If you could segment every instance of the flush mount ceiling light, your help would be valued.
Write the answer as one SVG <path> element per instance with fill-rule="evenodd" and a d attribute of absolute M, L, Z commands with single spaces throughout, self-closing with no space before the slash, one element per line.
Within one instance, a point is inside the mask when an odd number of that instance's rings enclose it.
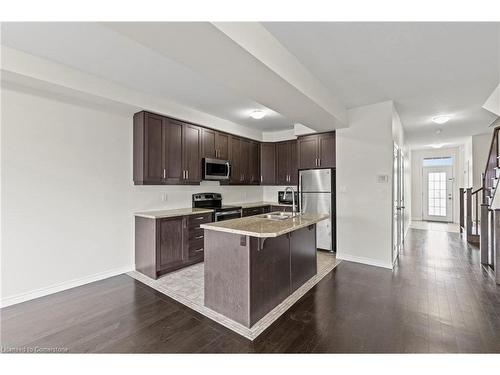
<path fill-rule="evenodd" d="M 433 148 L 436 149 L 442 148 L 444 145 L 445 144 L 434 144 L 430 146 Z"/>
<path fill-rule="evenodd" d="M 443 124 L 449 121 L 450 120 L 450 116 L 444 115 L 439 115 L 441 116 L 436 116 L 432 118 L 432 121 L 435 123 L 439 124 Z"/>
<path fill-rule="evenodd" d="M 251 112 L 250 115 L 251 118 L 256 119 L 258 120 L 263 118 L 267 114 L 264 111 L 260 110 L 255 110 Z"/>

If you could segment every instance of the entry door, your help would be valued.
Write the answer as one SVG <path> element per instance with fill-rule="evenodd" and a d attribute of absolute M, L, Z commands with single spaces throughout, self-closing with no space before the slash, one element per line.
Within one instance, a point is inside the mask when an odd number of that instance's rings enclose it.
<path fill-rule="evenodd" d="M 433 221 L 452 222 L 453 192 L 453 183 L 452 166 L 441 166 L 439 167 L 424 167 L 423 170 L 424 175 L 423 177 L 424 207 L 423 218 L 424 220 Z"/>

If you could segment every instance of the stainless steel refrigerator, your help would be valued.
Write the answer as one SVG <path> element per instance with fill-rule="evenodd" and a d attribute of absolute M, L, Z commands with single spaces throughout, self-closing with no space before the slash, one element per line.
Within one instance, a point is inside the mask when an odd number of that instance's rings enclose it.
<path fill-rule="evenodd" d="M 329 251 L 336 251 L 335 240 L 336 235 L 335 214 L 335 169 L 309 169 L 309 170 L 299 170 L 299 201 L 301 212 L 306 213 L 325 213 L 330 215 L 330 219 L 322 221 L 317 224 L 317 248 Z"/>

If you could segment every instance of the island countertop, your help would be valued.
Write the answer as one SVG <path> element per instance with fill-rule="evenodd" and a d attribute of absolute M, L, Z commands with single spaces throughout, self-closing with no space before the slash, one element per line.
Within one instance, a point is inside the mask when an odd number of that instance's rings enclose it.
<path fill-rule="evenodd" d="M 273 220 L 261 217 L 263 215 L 258 215 L 218 222 L 203 224 L 199 226 L 204 229 L 229 233 L 249 236 L 261 238 L 277 237 L 290 232 L 312 225 L 329 218 L 329 214 L 301 214 L 301 215 L 283 220 Z"/>

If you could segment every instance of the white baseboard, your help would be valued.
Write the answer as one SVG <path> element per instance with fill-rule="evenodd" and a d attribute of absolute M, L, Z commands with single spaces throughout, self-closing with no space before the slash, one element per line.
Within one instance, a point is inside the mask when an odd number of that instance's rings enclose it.
<path fill-rule="evenodd" d="M 5 307 L 9 306 L 58 292 L 108 278 L 132 271 L 135 267 L 133 265 L 129 266 L 121 267 L 99 273 L 75 279 L 60 283 L 54 284 L 50 286 L 19 294 L 7 297 L 2 297 L 0 301 L 0 307 Z"/>
<path fill-rule="evenodd" d="M 380 267 L 389 269 L 393 270 L 393 266 L 389 261 L 389 263 L 369 258 L 364 257 L 360 257 L 352 255 L 339 253 L 337 251 L 337 256 L 336 254 L 337 259 L 340 259 L 353 262 L 360 263 L 372 266 Z"/>

